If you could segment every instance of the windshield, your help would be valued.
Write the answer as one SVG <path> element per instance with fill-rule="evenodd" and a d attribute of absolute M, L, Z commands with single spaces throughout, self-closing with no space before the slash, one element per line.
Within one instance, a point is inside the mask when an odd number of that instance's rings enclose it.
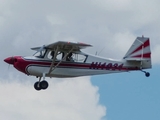
<path fill-rule="evenodd" d="M 44 56 L 46 52 L 46 50 L 41 50 L 43 51 L 37 51 L 34 55 L 35 57 L 44 58 Z"/>

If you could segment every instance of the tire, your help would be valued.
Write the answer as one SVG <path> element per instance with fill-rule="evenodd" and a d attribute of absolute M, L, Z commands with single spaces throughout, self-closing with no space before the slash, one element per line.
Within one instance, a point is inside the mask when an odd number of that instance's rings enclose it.
<path fill-rule="evenodd" d="M 44 80 L 40 82 L 40 88 L 45 90 L 45 89 L 49 88 L 47 87 L 49 86 L 47 81 Z"/>
<path fill-rule="evenodd" d="M 34 84 L 34 88 L 38 91 L 42 89 L 41 88 L 39 82 L 37 82 Z"/>
<path fill-rule="evenodd" d="M 149 74 L 151 73 L 147 72 L 145 73 L 146 77 L 149 77 L 151 75 Z"/>

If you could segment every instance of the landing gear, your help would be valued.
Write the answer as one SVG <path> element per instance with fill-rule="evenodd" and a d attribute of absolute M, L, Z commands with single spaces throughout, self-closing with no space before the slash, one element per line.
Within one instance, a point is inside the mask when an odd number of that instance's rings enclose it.
<path fill-rule="evenodd" d="M 144 72 L 146 77 L 149 77 L 150 75 L 150 73 L 142 70 L 140 71 Z"/>
<path fill-rule="evenodd" d="M 44 80 L 40 82 L 40 88 L 44 90 L 48 88 L 48 82 Z"/>
<path fill-rule="evenodd" d="M 34 87 L 37 91 L 41 90 L 40 83 L 38 82 L 37 81 L 34 85 Z"/>
<path fill-rule="evenodd" d="M 43 89 L 43 90 L 47 89 L 49 85 L 47 81 L 43 80 L 42 82 L 41 80 L 41 76 L 39 79 L 39 81 L 38 81 L 34 84 L 34 88 L 38 91 Z M 43 74 L 43 79 L 45 79 L 45 74 Z"/>
<path fill-rule="evenodd" d="M 40 82 L 39 81 L 34 84 L 34 88 L 38 91 L 43 89 L 44 90 L 48 88 L 48 86 L 49 86 L 47 81 L 44 80 Z"/>
<path fill-rule="evenodd" d="M 149 72 L 145 72 L 145 76 L 148 77 L 150 76 L 150 73 Z"/>

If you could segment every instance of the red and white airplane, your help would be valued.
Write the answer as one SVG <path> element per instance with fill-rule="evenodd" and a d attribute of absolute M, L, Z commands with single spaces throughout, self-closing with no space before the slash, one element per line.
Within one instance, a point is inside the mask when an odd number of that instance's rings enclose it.
<path fill-rule="evenodd" d="M 91 45 L 82 43 L 67 42 L 61 41 L 56 42 L 48 45 L 44 45 L 41 47 L 30 48 L 33 50 L 36 50 L 36 52 L 33 56 L 25 57 L 19 56 L 9 57 L 4 60 L 6 63 L 11 64 L 18 70 L 28 75 L 36 76 L 36 77 L 40 79 L 34 84 L 34 88 L 37 90 L 45 89 L 48 87 L 48 83 L 45 79 L 45 77 L 57 77 L 61 78 L 76 77 L 83 76 L 96 75 L 103 74 L 116 73 L 132 71 L 141 71 L 145 73 L 146 77 L 150 77 L 150 73 L 143 70 L 143 69 L 147 69 L 152 67 L 151 62 L 151 58 L 150 43 L 149 38 L 145 37 L 141 36 L 143 37 L 137 37 L 136 39 L 124 57 L 120 60 L 116 60 L 105 58 L 99 57 L 95 55 L 86 54 L 80 50 L 83 49 L 87 47 L 91 47 Z"/>

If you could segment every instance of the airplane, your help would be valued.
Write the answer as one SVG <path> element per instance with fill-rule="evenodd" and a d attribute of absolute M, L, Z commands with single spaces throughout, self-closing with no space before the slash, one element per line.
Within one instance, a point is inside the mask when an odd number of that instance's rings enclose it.
<path fill-rule="evenodd" d="M 51 77 L 66 78 L 84 76 L 90 76 L 92 75 L 107 74 L 125 72 L 136 71 L 140 71 L 144 72 L 146 77 L 147 77 L 151 76 L 149 72 L 144 71 L 144 69 L 148 69 L 152 67 L 151 58 L 150 41 L 151 40 L 147 37 L 141 36 L 143 37 L 137 37 L 128 51 L 123 58 L 119 60 L 115 60 L 113 59 L 100 57 L 96 55 L 93 55 L 82 52 L 82 49 L 93 46 L 92 45 L 83 43 L 76 42 L 72 42 L 60 41 L 47 45 L 44 45 L 40 47 L 35 47 L 30 49 L 37 51 L 36 52 L 33 56 L 25 56 L 27 57 L 19 56 L 15 56 L 4 59 L 5 62 L 14 66 L 17 70 L 30 76 L 35 76 L 40 79 L 34 84 L 34 88 L 38 91 L 47 89 L 49 85 L 45 78 L 48 77 L 53 78 Z"/>

